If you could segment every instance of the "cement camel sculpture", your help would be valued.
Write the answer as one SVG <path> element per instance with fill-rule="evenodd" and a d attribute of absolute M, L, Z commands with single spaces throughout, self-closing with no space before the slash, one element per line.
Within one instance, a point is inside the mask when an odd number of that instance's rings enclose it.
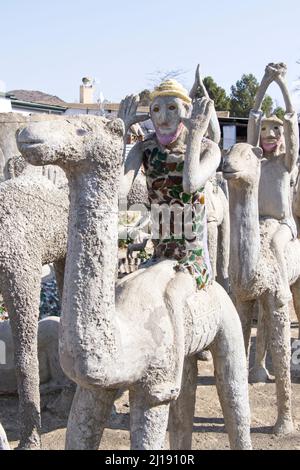
<path fill-rule="evenodd" d="M 163 448 L 170 407 L 170 432 L 171 448 L 190 448 L 194 408 L 196 381 L 196 353 L 209 345 L 215 361 L 216 381 L 230 442 L 232 448 L 250 448 L 248 390 L 244 349 L 240 323 L 233 304 L 222 287 L 214 282 L 205 290 L 195 292 L 194 279 L 188 274 L 174 272 L 174 260 L 165 260 L 127 276 L 115 286 L 115 270 L 117 261 L 118 176 L 120 172 L 123 142 L 124 126 L 122 120 L 108 121 L 100 117 L 85 116 L 54 123 L 36 123 L 22 130 L 18 137 L 19 147 L 24 157 L 34 165 L 57 164 L 65 170 L 70 187 L 70 208 L 68 242 L 62 309 L 60 347 L 61 365 L 66 374 L 78 384 L 69 419 L 66 444 L 68 449 L 97 449 L 117 391 L 129 387 L 131 411 L 131 446 L 135 449 L 158 449 Z M 181 381 L 184 358 L 185 363 L 182 389 Z"/>
<path fill-rule="evenodd" d="M 38 352 L 39 374 L 41 389 L 44 392 L 51 392 L 61 390 L 70 384 L 67 378 L 63 373 L 60 366 L 58 354 L 59 318 L 54 316 L 48 316 L 38 322 Z M 17 385 L 14 360 L 14 350 L 12 334 L 9 321 L 0 321 L 0 342 L 5 345 L 5 365 L 0 364 L 0 394 L 13 394 L 17 392 Z"/>
<path fill-rule="evenodd" d="M 37 349 L 37 334 L 40 298 L 42 264 L 55 263 L 58 285 L 62 288 L 64 261 L 67 240 L 68 196 L 68 191 L 54 184 L 45 177 L 35 173 L 31 168 L 18 177 L 1 183 L 0 188 L 0 219 L 2 229 L 0 233 L 0 281 L 1 291 L 10 319 L 14 343 L 14 354 L 19 397 L 20 421 L 20 448 L 40 448 L 40 408 L 39 375 Z"/>
<path fill-rule="evenodd" d="M 242 322 L 246 351 L 249 346 L 253 305 L 258 298 L 264 311 L 275 375 L 277 396 L 278 415 L 274 430 L 278 434 L 286 434 L 294 430 L 291 411 L 290 346 L 290 325 L 288 304 L 280 308 L 276 304 L 276 283 L 278 267 L 269 246 L 270 240 L 278 222 L 273 219 L 267 219 L 259 223 L 258 204 L 258 191 L 260 175 L 260 159 L 262 155 L 262 150 L 249 144 L 235 144 L 224 158 L 223 173 L 228 182 L 229 196 L 231 233 L 230 248 L 230 277 L 231 287 L 236 300 L 236 306 Z M 300 243 L 298 239 L 289 243 L 286 250 L 286 258 L 291 288 L 295 296 L 299 300 L 300 276 Z"/>
<path fill-rule="evenodd" d="M 47 170 L 29 165 L 20 155 L 8 159 L 6 166 L 6 175 L 9 179 L 0 185 L 0 218 L 3 229 L 0 235 L 0 287 L 12 326 L 16 372 L 18 386 L 20 414 L 20 448 L 38 449 L 40 445 L 40 410 L 37 344 L 37 333 L 40 297 L 41 268 L 43 264 L 54 263 L 59 290 L 62 291 L 67 240 L 67 223 L 69 207 L 68 190 L 63 172 L 55 166 L 48 166 Z M 21 125 L 29 122 L 29 118 L 21 117 L 16 121 L 15 117 L 11 114 L 1 114 L 0 124 L 3 125 L 2 119 L 13 123 L 14 131 Z M 15 140 L 10 136 L 8 150 L 9 154 L 18 152 Z M 31 117 L 34 122 L 48 120 L 46 115 Z M 57 116 L 50 116 L 50 120 L 56 120 Z M 134 188 L 132 194 L 139 192 Z"/>

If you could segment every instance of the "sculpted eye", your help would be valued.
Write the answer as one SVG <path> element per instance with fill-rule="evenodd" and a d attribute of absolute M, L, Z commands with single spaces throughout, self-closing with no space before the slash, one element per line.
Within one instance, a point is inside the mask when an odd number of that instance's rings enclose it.
<path fill-rule="evenodd" d="M 169 110 L 171 110 L 172 111 L 177 109 L 178 108 L 174 105 L 169 105 Z"/>
<path fill-rule="evenodd" d="M 84 129 L 81 128 L 76 130 L 77 135 L 82 136 L 87 134 L 87 131 Z"/>
<path fill-rule="evenodd" d="M 159 112 L 159 108 L 160 110 L 159 106 L 154 106 L 153 108 L 153 112 Z"/>
<path fill-rule="evenodd" d="M 261 130 L 264 131 L 266 130 L 266 127 L 262 127 Z"/>
<path fill-rule="evenodd" d="M 274 129 L 277 130 L 280 128 L 278 126 L 274 126 Z"/>

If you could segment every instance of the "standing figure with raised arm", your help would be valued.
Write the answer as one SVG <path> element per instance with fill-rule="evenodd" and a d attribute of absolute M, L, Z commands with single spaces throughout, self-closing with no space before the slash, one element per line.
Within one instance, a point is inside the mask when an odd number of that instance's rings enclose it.
<path fill-rule="evenodd" d="M 216 126 L 210 124 L 215 113 L 213 103 L 207 96 L 195 100 L 192 107 L 192 99 L 184 88 L 174 80 L 166 80 L 156 87 L 151 96 L 150 114 L 156 131 L 143 142 L 136 143 L 126 159 L 123 179 L 121 183 L 122 197 L 126 196 L 141 166 L 144 166 L 154 228 L 154 254 L 152 262 L 164 258 L 178 260 L 177 269 L 190 272 L 194 278 L 198 287 L 203 289 L 211 280 L 211 272 L 207 249 L 205 203 L 204 185 L 215 172 L 220 162 L 220 151 L 216 143 L 204 137 L 211 127 L 212 136 L 216 138 Z M 127 128 L 142 117 L 136 116 L 138 101 L 136 97 L 130 96 L 123 101 L 119 115 L 124 121 Z M 195 85 L 192 90 L 193 97 L 198 86 L 202 87 L 197 68 Z M 168 219 L 163 218 L 167 213 Z"/>
<path fill-rule="evenodd" d="M 279 277 L 278 288 L 276 296 L 278 307 L 285 305 L 292 297 L 289 285 L 288 275 L 284 252 L 288 242 L 296 238 L 297 234 L 296 226 L 292 214 L 290 187 L 291 176 L 297 161 L 299 149 L 299 140 L 297 115 L 292 105 L 285 78 L 286 67 L 283 63 L 275 64 L 271 63 L 267 66 L 256 97 L 254 108 L 250 113 L 248 127 L 248 143 L 255 146 L 260 145 L 263 150 L 263 155 L 261 165 L 261 174 L 259 188 L 259 215 L 261 220 L 271 218 L 278 220 L 279 225 L 272 237 L 271 244 L 271 249 L 278 263 L 279 269 Z M 267 89 L 272 82 L 277 83 L 281 90 L 285 103 L 286 111 L 283 122 L 275 116 L 262 118 L 261 106 Z"/>

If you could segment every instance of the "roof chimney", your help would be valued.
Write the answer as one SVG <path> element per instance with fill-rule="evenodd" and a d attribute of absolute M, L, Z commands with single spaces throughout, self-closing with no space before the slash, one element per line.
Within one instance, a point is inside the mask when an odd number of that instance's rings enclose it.
<path fill-rule="evenodd" d="M 89 104 L 93 103 L 94 84 L 94 80 L 92 78 L 88 77 L 84 77 L 82 80 L 82 84 L 80 87 L 80 103 L 85 104 Z"/>

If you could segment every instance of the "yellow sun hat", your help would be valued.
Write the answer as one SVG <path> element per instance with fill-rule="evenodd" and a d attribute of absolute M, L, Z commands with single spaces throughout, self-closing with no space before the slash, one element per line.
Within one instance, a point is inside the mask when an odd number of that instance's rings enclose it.
<path fill-rule="evenodd" d="M 279 125 L 283 126 L 283 121 L 280 119 L 275 115 L 272 115 L 268 117 L 264 117 L 261 122 L 262 124 L 265 123 L 275 123 Z"/>
<path fill-rule="evenodd" d="M 191 104 L 192 102 L 191 98 L 190 98 L 186 89 L 179 83 L 175 80 L 171 79 L 164 81 L 154 89 L 154 91 L 150 94 L 150 98 L 152 102 L 156 97 L 161 96 L 174 96 L 179 98 L 186 102 L 186 103 Z"/>

